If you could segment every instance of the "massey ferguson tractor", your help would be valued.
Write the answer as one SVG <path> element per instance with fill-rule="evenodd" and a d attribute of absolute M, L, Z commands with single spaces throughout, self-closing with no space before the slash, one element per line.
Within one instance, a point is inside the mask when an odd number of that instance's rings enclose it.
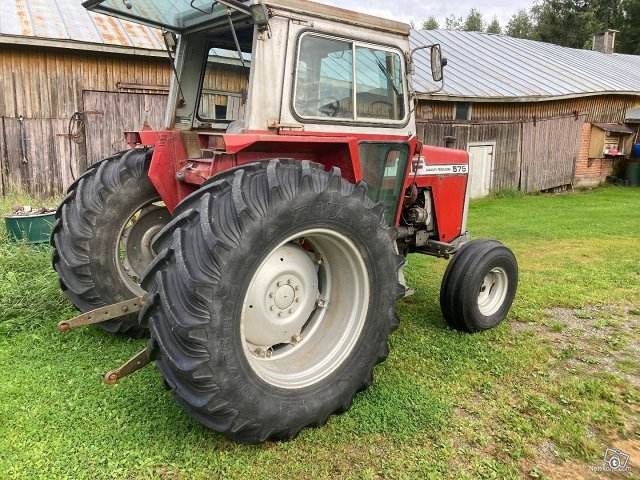
<path fill-rule="evenodd" d="M 59 324 L 61 330 L 95 323 L 110 332 L 133 336 L 151 336 L 147 347 L 119 368 L 104 375 L 109 384 L 154 360 L 176 402 L 200 423 L 235 440 L 250 443 L 294 438 L 303 427 L 323 425 L 331 414 L 347 411 L 355 394 L 371 384 L 374 367 L 388 355 L 387 337 L 399 325 L 395 302 L 412 291 L 405 286 L 402 268 L 407 254 L 413 252 L 451 259 L 442 282 L 439 303 L 448 326 L 473 333 L 494 327 L 505 318 L 517 291 L 517 262 L 510 250 L 495 240 L 468 240 L 467 229 L 469 157 L 464 151 L 424 145 L 417 139 L 411 78 L 420 52 L 431 59 L 418 65 L 423 74 L 430 68 L 435 84 L 442 81 L 443 62 L 439 44 L 409 49 L 409 25 L 303 0 L 88 0 L 83 5 L 90 10 L 163 29 L 169 56 L 176 52 L 164 128 L 125 133 L 131 148 L 94 164 L 73 184 L 57 212 L 52 238 L 54 267 L 66 296 L 83 314 Z M 246 67 L 249 83 L 235 119 L 208 104 L 205 80 L 216 75 L 216 63 L 210 61 L 215 51 L 224 51 Z"/>

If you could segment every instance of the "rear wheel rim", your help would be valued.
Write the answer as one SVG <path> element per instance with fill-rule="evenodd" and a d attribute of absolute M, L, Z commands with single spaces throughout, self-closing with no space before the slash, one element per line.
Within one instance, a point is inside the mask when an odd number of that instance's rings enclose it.
<path fill-rule="evenodd" d="M 328 377 L 340 367 L 355 347 L 363 329 L 369 306 L 369 283 L 368 270 L 359 250 L 351 239 L 333 230 L 319 228 L 307 230 L 291 236 L 282 242 L 267 255 L 253 275 L 245 295 L 240 316 L 243 351 L 253 371 L 264 381 L 274 386 L 287 389 L 302 388 L 315 384 Z"/>
<path fill-rule="evenodd" d="M 155 198 L 150 200 L 146 200 L 136 207 L 128 217 L 122 226 L 116 239 L 115 248 L 115 263 L 120 277 L 124 285 L 135 295 L 142 295 L 146 292 L 139 286 L 144 271 L 156 254 L 152 247 L 153 241 L 161 230 L 171 219 L 171 215 L 159 198 Z"/>
<path fill-rule="evenodd" d="M 490 316 L 496 313 L 502 306 L 507 296 L 508 288 L 508 276 L 505 270 L 501 267 L 496 267 L 489 271 L 483 279 L 478 292 L 478 307 L 481 314 L 485 316 Z"/>

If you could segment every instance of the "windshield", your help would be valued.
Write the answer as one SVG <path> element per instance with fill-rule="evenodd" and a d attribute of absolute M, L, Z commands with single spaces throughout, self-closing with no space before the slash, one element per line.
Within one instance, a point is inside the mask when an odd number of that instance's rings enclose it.
<path fill-rule="evenodd" d="M 218 2 L 210 0 L 89 0 L 82 3 L 85 8 L 132 21 L 162 28 L 180 33 L 208 24 L 217 19 L 222 19 L 226 21 L 228 7 Z M 234 18 L 249 16 L 246 13 L 235 11 Z M 248 6 L 249 2 L 233 2 L 243 6 Z"/>

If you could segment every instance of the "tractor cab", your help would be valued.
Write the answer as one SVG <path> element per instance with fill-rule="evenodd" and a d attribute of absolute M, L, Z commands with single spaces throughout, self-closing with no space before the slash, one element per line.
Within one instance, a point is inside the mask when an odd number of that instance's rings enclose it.
<path fill-rule="evenodd" d="M 176 50 L 175 70 L 164 127 L 183 130 L 208 129 L 233 133 L 250 132 L 311 131 L 338 134 L 361 132 L 410 137 L 415 131 L 409 84 L 409 25 L 311 2 L 296 0 L 276 0 L 265 2 L 215 1 L 205 0 L 183 1 L 90 0 L 84 4 L 88 9 L 163 29 L 168 50 Z M 232 80 L 225 68 L 216 68 L 228 64 L 237 66 Z M 230 82 L 234 84 L 235 94 L 221 93 Z"/>

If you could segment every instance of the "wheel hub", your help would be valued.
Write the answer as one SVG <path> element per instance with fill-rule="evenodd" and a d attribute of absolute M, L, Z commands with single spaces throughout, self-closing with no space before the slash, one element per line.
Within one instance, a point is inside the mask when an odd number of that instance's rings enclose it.
<path fill-rule="evenodd" d="M 262 349 L 285 343 L 290 343 L 293 336 L 298 335 L 315 307 L 318 296 L 318 284 L 317 269 L 310 255 L 299 244 L 289 243 L 274 250 L 267 260 L 257 271 L 247 296 L 244 312 L 244 334 L 247 342 Z"/>
<path fill-rule="evenodd" d="M 482 315 L 487 316 L 492 315 L 498 311 L 506 299 L 508 287 L 508 278 L 505 270 L 501 267 L 497 267 L 488 272 L 485 276 L 479 289 L 478 298 L 478 307 Z"/>

